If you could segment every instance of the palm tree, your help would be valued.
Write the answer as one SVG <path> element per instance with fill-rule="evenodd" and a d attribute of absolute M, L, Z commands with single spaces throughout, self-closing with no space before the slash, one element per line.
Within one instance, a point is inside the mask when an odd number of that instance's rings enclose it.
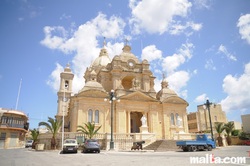
<path fill-rule="evenodd" d="M 218 143 L 219 146 L 223 146 L 223 144 L 221 134 L 224 130 L 225 129 L 223 123 L 220 122 L 215 124 L 215 128 L 218 134 L 218 139 L 217 137 Z"/>
<path fill-rule="evenodd" d="M 225 130 L 227 134 L 227 141 L 228 145 L 231 145 L 231 134 L 234 128 L 234 123 L 232 122 L 228 122 L 228 123 L 224 125 Z"/>
<path fill-rule="evenodd" d="M 84 133 L 89 139 L 92 139 L 95 134 L 97 134 L 98 130 L 102 127 L 100 125 L 96 130 L 95 127 L 95 123 L 88 122 L 88 123 L 83 124 L 86 126 L 76 126 L 80 129 L 76 130 L 79 132 L 79 131 Z"/>
<path fill-rule="evenodd" d="M 54 119 L 50 117 L 48 117 L 48 122 L 50 123 L 45 122 L 41 122 L 40 121 L 39 126 L 46 126 L 48 130 L 52 133 L 51 144 L 51 148 L 54 149 L 55 149 L 56 145 L 56 135 L 61 127 L 62 123 L 62 121 L 58 121 L 57 119 Z"/>
<path fill-rule="evenodd" d="M 32 145 L 32 149 L 35 149 L 35 147 L 38 142 L 39 131 L 35 129 L 29 131 L 31 131 L 31 136 L 33 141 Z"/>

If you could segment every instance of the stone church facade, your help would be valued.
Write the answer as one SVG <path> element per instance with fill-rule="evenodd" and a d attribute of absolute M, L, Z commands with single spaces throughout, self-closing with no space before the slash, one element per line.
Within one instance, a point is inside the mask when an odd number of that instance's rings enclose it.
<path fill-rule="evenodd" d="M 126 44 L 123 49 L 121 54 L 116 56 L 111 60 L 109 57 L 105 43 L 98 56 L 94 61 L 86 70 L 84 76 L 85 80 L 85 84 L 81 90 L 76 94 L 72 95 L 72 83 L 74 76 L 68 64 L 60 76 L 61 81 L 58 93 L 58 109 L 56 117 L 61 118 L 64 116 L 65 131 L 72 132 L 76 132 L 78 126 L 88 122 L 93 122 L 98 126 L 102 126 L 98 133 L 111 133 L 111 110 L 113 110 L 113 128 L 114 134 L 145 133 L 154 133 L 157 139 L 173 139 L 175 133 L 188 133 L 187 114 L 187 109 L 188 103 L 177 95 L 174 91 L 169 88 L 167 80 L 164 77 L 161 84 L 161 89 L 158 93 L 154 89 L 154 77 L 149 67 L 150 65 L 147 60 L 140 61 L 131 51 L 131 47 Z M 112 109 L 110 102 L 110 93 L 113 89 L 115 96 L 119 100 L 114 100 Z M 104 99 L 108 99 L 105 103 Z"/>

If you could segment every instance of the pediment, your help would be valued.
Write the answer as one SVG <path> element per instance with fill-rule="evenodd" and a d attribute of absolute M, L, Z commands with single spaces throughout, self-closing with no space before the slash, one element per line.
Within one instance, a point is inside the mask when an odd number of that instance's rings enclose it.
<path fill-rule="evenodd" d="M 94 89 L 90 90 L 83 91 L 77 94 L 76 96 L 81 97 L 94 97 L 103 98 L 103 99 L 107 97 L 108 95 L 106 92 L 98 90 L 92 90 Z"/>
<path fill-rule="evenodd" d="M 162 102 L 162 103 L 166 103 L 177 104 L 186 104 L 188 106 L 189 105 L 188 102 L 181 98 L 177 96 L 171 96 L 167 98 L 165 98 Z"/>
<path fill-rule="evenodd" d="M 124 99 L 130 100 L 141 101 L 146 101 L 159 102 L 158 100 L 150 96 L 139 91 L 135 91 L 137 92 L 133 92 L 127 95 L 122 96 L 119 98 Z"/>

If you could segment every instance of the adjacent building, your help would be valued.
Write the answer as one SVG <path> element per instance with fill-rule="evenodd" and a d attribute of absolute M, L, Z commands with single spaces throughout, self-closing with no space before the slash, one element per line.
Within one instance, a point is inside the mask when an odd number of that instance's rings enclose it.
<path fill-rule="evenodd" d="M 28 131 L 29 126 L 28 119 L 27 115 L 20 111 L 16 110 L 12 110 L 8 109 L 0 108 L 0 149 L 17 148 L 24 147 L 25 143 L 25 135 Z"/>
<path fill-rule="evenodd" d="M 100 54 L 86 70 L 84 74 L 85 84 L 78 92 L 72 96 L 72 83 L 74 76 L 68 64 L 60 76 L 61 81 L 60 88 L 58 92 L 58 109 L 56 117 L 60 119 L 64 117 L 65 121 L 65 131 L 76 132 L 78 126 L 88 122 L 94 123 L 98 126 L 102 126 L 99 133 L 111 133 L 111 117 L 113 117 L 114 127 L 114 134 L 128 133 L 154 133 L 157 139 L 172 139 L 176 133 L 188 133 L 187 114 L 187 110 L 188 102 L 181 98 L 172 90 L 168 87 L 168 82 L 164 75 L 161 84 L 161 90 L 156 92 L 154 88 L 154 83 L 155 77 L 150 69 L 150 65 L 147 60 L 140 61 L 131 51 L 131 47 L 127 44 L 124 46 L 120 55 L 116 55 L 113 59 L 110 60 L 105 44 L 100 51 Z M 108 100 L 105 103 L 104 99 Z"/>
<path fill-rule="evenodd" d="M 243 132 L 250 133 L 250 114 L 244 114 L 246 115 L 241 115 L 242 123 Z"/>
<path fill-rule="evenodd" d="M 187 116 L 188 120 L 188 124 L 189 132 L 194 133 L 200 132 L 209 131 L 211 127 L 210 128 L 209 114 L 208 109 L 204 108 L 204 106 L 202 105 L 198 105 L 197 108 L 197 112 L 189 113 Z M 220 104 L 214 105 L 215 104 L 211 105 L 210 106 L 211 120 L 213 129 L 214 131 L 215 124 L 219 122 L 223 123 L 227 123 L 227 120 L 225 112 L 222 109 Z"/>

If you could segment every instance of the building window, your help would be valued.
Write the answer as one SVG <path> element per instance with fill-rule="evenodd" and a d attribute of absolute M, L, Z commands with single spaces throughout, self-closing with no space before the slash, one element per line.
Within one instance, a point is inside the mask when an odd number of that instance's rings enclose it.
<path fill-rule="evenodd" d="M 217 116 L 213 117 L 215 118 L 215 122 L 217 122 Z"/>
<path fill-rule="evenodd" d="M 88 112 L 88 122 L 91 122 L 92 124 L 93 116 L 93 111 L 90 109 Z"/>
<path fill-rule="evenodd" d="M 179 114 L 177 112 L 176 115 L 176 125 L 179 126 L 180 124 L 179 118 Z"/>
<path fill-rule="evenodd" d="M 171 125 L 175 125 L 174 115 L 175 114 L 171 113 Z"/>
<path fill-rule="evenodd" d="M 95 113 L 95 121 L 93 122 L 98 123 L 99 123 L 99 110 L 96 110 Z"/>
<path fill-rule="evenodd" d="M 69 81 L 67 80 L 66 79 L 65 84 L 64 86 L 66 86 L 63 88 L 68 89 L 69 85 Z"/>
<path fill-rule="evenodd" d="M 2 132 L 0 136 L 0 140 L 5 140 L 6 138 L 6 133 L 4 133 Z"/>

